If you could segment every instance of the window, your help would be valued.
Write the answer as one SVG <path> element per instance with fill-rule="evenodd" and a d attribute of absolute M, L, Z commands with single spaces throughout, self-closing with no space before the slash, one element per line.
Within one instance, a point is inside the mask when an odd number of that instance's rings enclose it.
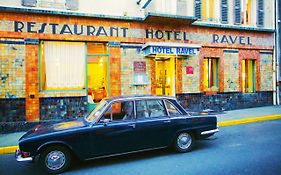
<path fill-rule="evenodd" d="M 264 26 L 264 1 L 262 0 L 257 0 L 257 26 Z"/>
<path fill-rule="evenodd" d="M 219 85 L 218 78 L 218 67 L 219 59 L 217 58 L 205 58 L 204 61 L 204 90 L 207 91 L 218 91 L 218 83 Z"/>
<path fill-rule="evenodd" d="M 246 25 L 250 24 L 251 8 L 251 0 L 235 0 L 234 3 L 234 23 L 237 24 L 246 24 Z"/>
<path fill-rule="evenodd" d="M 78 0 L 22 0 L 22 6 L 33 7 L 39 7 L 46 8 L 59 9 L 76 10 L 78 10 Z"/>
<path fill-rule="evenodd" d="M 165 107 L 162 100 L 147 100 L 145 101 L 136 101 L 136 110 L 137 118 L 149 118 L 158 117 L 162 117 L 167 115 L 165 108 Z"/>
<path fill-rule="evenodd" d="M 250 24 L 251 7 L 251 0 L 241 0 L 241 3 L 242 7 L 241 5 L 242 15 L 242 24 Z"/>
<path fill-rule="evenodd" d="M 96 102 L 98 102 L 107 96 L 108 96 L 109 92 L 109 77 L 108 79 L 109 73 L 109 59 L 108 48 L 106 44 L 107 43 L 87 43 L 87 61 L 88 59 L 87 66 L 88 70 L 87 68 L 88 95 L 89 103 Z"/>
<path fill-rule="evenodd" d="M 131 120 L 134 118 L 134 110 L 133 101 L 126 101 L 124 102 L 116 102 L 112 103 L 110 107 L 106 110 L 100 120 L 100 121 L 104 121 L 105 119 L 109 119 L 111 121 Z"/>
<path fill-rule="evenodd" d="M 256 68 L 255 60 L 247 59 L 243 60 L 242 61 L 242 92 L 249 93 L 255 92 L 256 77 L 255 73 L 256 69 L 255 66 Z"/>
<path fill-rule="evenodd" d="M 221 0 L 221 23 L 228 23 L 228 0 Z"/>
<path fill-rule="evenodd" d="M 45 41 L 40 43 L 40 90 L 81 90 L 85 89 L 85 73 L 86 67 L 85 60 L 85 44 L 78 42 L 61 42 Z"/>
<path fill-rule="evenodd" d="M 179 111 L 170 101 L 166 100 L 165 101 L 165 102 L 169 115 L 172 116 L 180 115 L 181 113 Z"/>

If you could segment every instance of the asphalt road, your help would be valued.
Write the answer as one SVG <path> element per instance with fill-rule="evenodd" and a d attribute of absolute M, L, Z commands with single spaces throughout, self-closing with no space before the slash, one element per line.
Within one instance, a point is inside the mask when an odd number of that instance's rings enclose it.
<path fill-rule="evenodd" d="M 72 166 L 70 170 L 64 173 L 65 175 L 80 174 L 85 175 L 89 174 L 100 175 L 185 175 L 205 175 L 212 174 L 217 175 L 222 174 L 241 175 L 274 175 L 281 174 L 281 120 L 271 121 L 226 127 L 222 127 L 217 135 L 208 140 L 204 140 L 197 142 L 195 149 L 191 152 L 182 154 L 167 150 L 161 150 L 118 157 L 90 161 L 76 164 Z M 15 161 L 13 153 L 5 155 L 0 155 L 0 174 L 7 175 L 44 174 L 38 167 L 37 163 L 19 163 Z"/>

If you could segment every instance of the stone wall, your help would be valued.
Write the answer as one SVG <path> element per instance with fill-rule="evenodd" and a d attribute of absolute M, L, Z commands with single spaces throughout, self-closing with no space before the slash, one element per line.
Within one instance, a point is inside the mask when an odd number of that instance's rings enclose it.
<path fill-rule="evenodd" d="M 247 108 L 273 105 L 273 92 L 271 91 L 262 91 L 264 92 L 248 93 L 231 93 L 233 92 L 225 93 L 221 93 L 214 95 L 208 95 L 200 93 L 186 94 L 176 94 L 177 98 L 182 105 L 189 111 L 200 111 L 208 109 L 211 109 L 216 111 L 227 110 L 231 110 Z"/>

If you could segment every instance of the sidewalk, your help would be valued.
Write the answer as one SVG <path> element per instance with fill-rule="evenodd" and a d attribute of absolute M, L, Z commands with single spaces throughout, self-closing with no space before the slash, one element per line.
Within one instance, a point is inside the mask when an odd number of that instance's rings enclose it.
<path fill-rule="evenodd" d="M 227 126 L 242 124 L 262 121 L 271 120 L 281 119 L 281 106 L 268 106 L 264 107 L 250 108 L 237 110 L 227 111 L 222 112 L 224 113 L 217 114 L 218 123 L 220 127 Z M 17 133 L 1 134 L 0 135 L 0 154 L 10 153 L 14 153 L 16 148 L 17 148 L 18 143 L 18 139 L 26 132 L 15 132 Z"/>

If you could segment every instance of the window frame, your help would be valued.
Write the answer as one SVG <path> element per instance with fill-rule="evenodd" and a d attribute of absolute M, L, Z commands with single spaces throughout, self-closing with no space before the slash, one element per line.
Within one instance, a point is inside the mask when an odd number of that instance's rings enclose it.
<path fill-rule="evenodd" d="M 217 91 L 219 91 L 219 81 L 220 83 L 219 76 L 219 66 L 220 62 L 219 59 L 221 58 L 217 57 L 204 57 L 204 63 L 206 59 L 208 62 L 208 68 L 209 69 L 205 70 L 205 62 L 203 65 L 203 79 L 204 85 L 203 83 L 204 91 L 206 91 L 214 86 L 217 87 Z M 209 70 L 210 64 L 210 60 L 212 63 L 212 60 L 216 60 L 216 73 L 215 77 L 216 81 L 214 84 L 213 83 L 212 81 L 213 86 L 212 84 L 212 87 L 211 85 L 210 78 L 211 76 L 209 72 L 211 71 Z M 205 79 L 205 71 L 207 71 L 208 75 L 206 80 Z M 205 84 L 205 80 L 208 84 L 206 87 Z M 210 73 L 213 74 L 213 71 Z M 212 67 L 212 64 L 211 65 Z"/>
<path fill-rule="evenodd" d="M 256 86 L 257 80 L 257 76 L 256 72 L 257 68 L 256 60 L 254 59 L 243 59 L 241 63 L 241 78 L 242 76 L 241 89 L 242 93 L 256 93 L 257 91 Z M 252 80 L 251 78 L 252 83 L 252 87 L 249 87 L 253 90 L 251 91 L 247 90 L 246 92 L 247 87 L 249 89 L 248 85 L 245 84 L 248 84 L 249 80 L 249 73 L 246 74 L 247 64 L 245 63 L 250 61 L 251 63 L 251 68 L 252 76 L 251 74 Z M 245 70 L 245 79 L 243 78 L 243 74 Z M 243 67 L 244 66 L 246 67 Z"/>
<path fill-rule="evenodd" d="M 87 53 L 87 42 L 75 41 L 68 41 L 50 40 L 40 40 L 38 47 L 38 77 L 39 80 L 38 85 L 39 85 L 38 88 L 39 92 L 80 92 L 87 93 L 88 83 L 87 77 L 88 71 L 87 60 L 88 62 Z M 43 80 L 42 74 L 43 76 L 42 69 L 42 59 L 43 61 L 42 54 L 41 55 L 43 49 L 43 53 L 44 51 L 43 45 L 44 41 L 53 42 L 61 42 L 84 43 L 85 55 L 84 54 L 85 68 L 85 73 L 84 71 L 85 76 L 84 78 L 85 88 L 81 89 L 59 89 L 47 90 L 42 88 L 42 78 Z"/>

